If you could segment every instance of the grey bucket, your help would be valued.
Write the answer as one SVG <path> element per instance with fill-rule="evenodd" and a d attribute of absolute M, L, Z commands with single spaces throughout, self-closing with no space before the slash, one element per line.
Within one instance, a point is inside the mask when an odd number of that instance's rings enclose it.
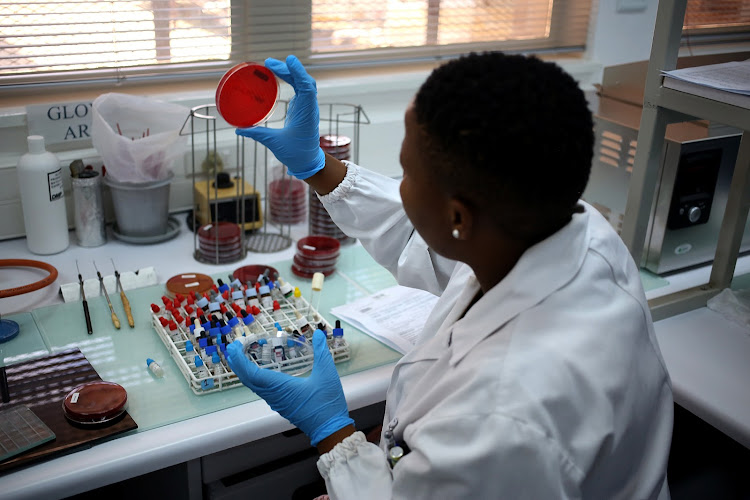
<path fill-rule="evenodd" d="M 123 235 L 135 237 L 158 236 L 165 234 L 168 230 L 169 208 L 169 189 L 174 174 L 170 171 L 168 177 L 162 180 L 139 182 L 120 182 L 109 176 L 103 177 L 103 182 L 110 189 L 119 233 Z"/>

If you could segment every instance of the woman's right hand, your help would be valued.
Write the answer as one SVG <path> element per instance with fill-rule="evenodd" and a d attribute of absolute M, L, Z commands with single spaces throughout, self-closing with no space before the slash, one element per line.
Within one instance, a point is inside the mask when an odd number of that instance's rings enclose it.
<path fill-rule="evenodd" d="M 289 103 L 284 128 L 253 127 L 236 129 L 237 134 L 257 140 L 269 149 L 281 163 L 287 166 L 289 174 L 299 179 L 307 179 L 325 167 L 325 155 L 320 147 L 319 124 L 319 112 L 316 83 L 295 55 L 289 55 L 284 62 L 269 57 L 264 64 L 281 79 L 293 87 L 295 95 Z"/>

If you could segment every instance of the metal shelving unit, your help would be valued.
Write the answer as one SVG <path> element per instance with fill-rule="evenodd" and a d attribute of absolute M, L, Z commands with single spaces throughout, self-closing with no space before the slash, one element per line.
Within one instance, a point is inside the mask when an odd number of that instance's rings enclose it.
<path fill-rule="evenodd" d="M 662 70 L 670 71 L 676 68 L 681 35 L 687 0 L 659 0 L 653 41 L 646 79 L 643 110 L 640 125 L 637 148 L 621 235 L 636 263 L 641 262 L 651 208 L 654 200 L 663 143 L 668 124 L 701 119 L 705 119 L 740 128 L 743 133 L 710 276 L 708 283 L 650 300 L 649 304 L 654 321 L 705 306 L 709 299 L 731 285 L 750 202 L 750 110 L 662 87 Z"/>

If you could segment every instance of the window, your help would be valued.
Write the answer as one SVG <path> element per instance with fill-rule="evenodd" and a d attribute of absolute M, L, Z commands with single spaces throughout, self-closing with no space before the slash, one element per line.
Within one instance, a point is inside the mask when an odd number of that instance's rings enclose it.
<path fill-rule="evenodd" d="M 688 0 L 683 30 L 683 44 L 689 46 L 695 44 L 710 44 L 732 42 L 750 42 L 750 0 Z"/>
<path fill-rule="evenodd" d="M 560 50 L 579 51 L 584 48 L 588 28 L 590 0 L 154 0 L 79 1 L 59 0 L 0 0 L 0 85 L 91 80 L 119 80 L 136 77 L 161 76 L 173 73 L 220 73 L 238 61 L 282 57 L 294 52 L 310 65 L 349 64 L 353 62 L 432 58 L 474 50 L 493 49 L 516 50 Z"/>

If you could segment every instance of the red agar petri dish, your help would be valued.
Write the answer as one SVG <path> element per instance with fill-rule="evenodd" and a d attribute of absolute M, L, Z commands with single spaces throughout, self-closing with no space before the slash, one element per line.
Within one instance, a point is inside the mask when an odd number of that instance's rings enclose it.
<path fill-rule="evenodd" d="M 338 254 L 340 247 L 340 243 L 337 239 L 325 236 L 316 236 L 314 235 L 301 238 L 297 243 L 297 253 L 305 257 L 314 259 L 316 258 L 321 259 L 333 256 Z"/>
<path fill-rule="evenodd" d="M 279 84 L 273 72 L 264 66 L 256 63 L 246 62 L 237 65 L 227 71 L 220 81 L 216 91 L 216 102 L 217 110 L 227 123 L 233 126 L 243 128 L 254 126 L 263 121 L 271 115 L 279 96 Z"/>
<path fill-rule="evenodd" d="M 231 244 L 240 241 L 241 230 L 239 225 L 231 222 L 221 221 L 220 222 L 207 224 L 201 227 L 198 231 L 199 240 L 209 244 L 217 242 L 220 244 Z"/>
<path fill-rule="evenodd" d="M 267 270 L 269 271 L 268 275 L 270 279 L 274 279 L 278 275 L 278 271 L 273 267 L 266 265 L 259 265 L 247 265 L 239 268 L 233 271 L 233 277 L 244 283 L 248 282 L 255 283 L 259 275 L 263 274 Z"/>
<path fill-rule="evenodd" d="M 72 390 L 63 401 L 63 410 L 66 417 L 75 423 L 84 424 L 101 424 L 109 422 L 117 418 L 124 412 L 127 401 L 127 392 L 121 385 L 112 382 L 98 381 L 84 384 Z"/>

